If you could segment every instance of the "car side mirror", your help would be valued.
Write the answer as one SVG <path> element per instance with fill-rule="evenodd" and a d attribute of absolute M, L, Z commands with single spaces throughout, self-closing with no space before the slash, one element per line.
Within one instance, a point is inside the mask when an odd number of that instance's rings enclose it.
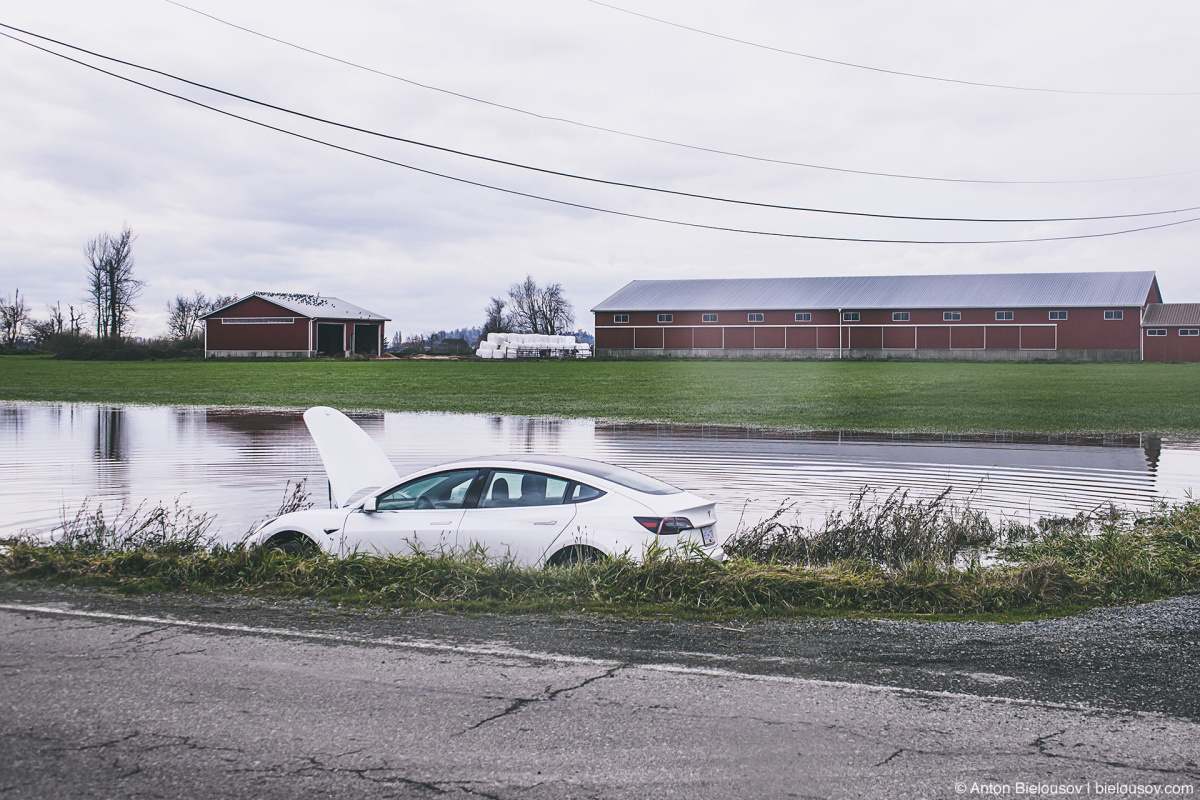
<path fill-rule="evenodd" d="M 368 513 L 373 513 L 377 511 L 377 498 L 374 496 L 369 496 L 364 502 L 362 506 L 362 511 Z"/>

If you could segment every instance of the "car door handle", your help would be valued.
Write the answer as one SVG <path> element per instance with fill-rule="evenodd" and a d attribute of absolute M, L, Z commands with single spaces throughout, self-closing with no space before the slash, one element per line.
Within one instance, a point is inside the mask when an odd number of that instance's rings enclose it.
<path fill-rule="evenodd" d="M 553 520 L 548 521 L 538 521 L 534 522 L 534 525 L 555 525 L 557 521 Z"/>
<path fill-rule="evenodd" d="M 444 521 L 433 521 L 428 524 L 432 526 L 443 525 L 449 525 L 453 523 L 453 520 L 446 520 Z"/>

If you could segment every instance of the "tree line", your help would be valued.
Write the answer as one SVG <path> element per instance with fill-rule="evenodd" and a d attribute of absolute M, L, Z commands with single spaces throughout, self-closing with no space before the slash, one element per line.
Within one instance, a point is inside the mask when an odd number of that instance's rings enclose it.
<path fill-rule="evenodd" d="M 0 346 L 11 351 L 20 341 L 27 339 L 42 347 L 85 342 L 109 348 L 126 346 L 133 332 L 132 316 L 136 309 L 135 303 L 146 283 L 135 276 L 133 246 L 137 237 L 127 223 L 117 235 L 103 233 L 88 241 L 83 249 L 86 265 L 86 293 L 80 306 L 68 305 L 65 310 L 60 301 L 46 307 L 46 317 L 36 317 L 19 288 L 14 290 L 12 297 L 0 296 Z M 198 290 L 191 295 L 179 295 L 168 304 L 167 340 L 181 346 L 199 345 L 201 336 L 200 318 L 236 300 L 235 296 L 208 297 Z"/>
<path fill-rule="evenodd" d="M 83 249 L 86 265 L 86 293 L 80 306 L 47 305 L 47 317 L 35 317 L 18 287 L 11 298 L 0 296 L 0 346 L 11 351 L 19 342 L 30 338 L 35 345 L 61 353 L 66 350 L 127 347 L 133 330 L 132 316 L 146 283 L 135 275 L 134 243 L 137 237 L 128 223 L 115 235 L 103 233 L 88 241 Z M 568 334 L 574 323 L 574 309 L 560 283 L 538 284 L 530 274 L 522 281 L 511 284 L 506 297 L 493 297 L 485 308 L 482 327 L 440 332 L 432 337 L 416 336 L 402 342 L 397 332 L 392 343 L 394 348 L 425 349 L 426 343 L 448 338 L 461 338 L 472 344 L 492 333 Z M 200 347 L 202 335 L 201 318 L 237 300 L 235 296 L 209 297 L 197 290 L 190 295 L 178 295 L 167 304 L 167 340 L 179 349 Z"/>

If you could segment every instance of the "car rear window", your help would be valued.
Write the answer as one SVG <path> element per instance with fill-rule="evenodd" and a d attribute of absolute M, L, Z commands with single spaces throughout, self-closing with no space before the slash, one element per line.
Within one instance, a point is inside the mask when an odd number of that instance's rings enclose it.
<path fill-rule="evenodd" d="M 632 490 L 654 495 L 666 495 L 682 493 L 682 490 L 637 471 L 601 462 L 565 457 L 560 458 L 539 456 L 537 462 L 564 467 L 595 476 Z"/>

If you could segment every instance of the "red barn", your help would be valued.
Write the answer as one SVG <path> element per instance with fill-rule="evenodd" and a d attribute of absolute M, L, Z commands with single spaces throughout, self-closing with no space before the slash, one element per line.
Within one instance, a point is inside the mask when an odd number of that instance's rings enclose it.
<path fill-rule="evenodd" d="M 379 355 L 383 350 L 385 324 L 389 319 L 333 297 L 267 292 L 255 292 L 203 317 L 205 324 L 205 357 L 218 356 L 304 357 L 318 355 L 346 356 L 352 354 Z"/>
<path fill-rule="evenodd" d="M 1137 361 L 1142 355 L 1142 311 L 1162 301 L 1154 272 L 1097 272 L 1089 273 L 956 275 L 633 281 L 594 308 L 597 355 L 614 356 L 801 357 L 815 358 L 892 357 L 994 360 L 1043 359 Z"/>
<path fill-rule="evenodd" d="M 1200 361 L 1200 304 L 1150 304 L 1142 320 L 1142 356 L 1144 361 L 1180 361 L 1195 362 Z"/>

